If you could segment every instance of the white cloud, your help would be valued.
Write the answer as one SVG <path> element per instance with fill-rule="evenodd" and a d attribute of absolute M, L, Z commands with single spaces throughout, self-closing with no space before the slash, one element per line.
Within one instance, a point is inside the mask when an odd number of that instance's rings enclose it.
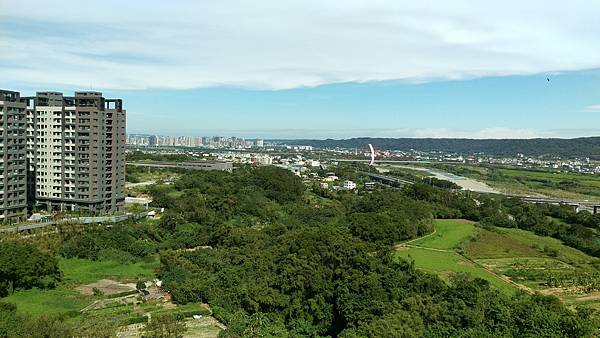
<path fill-rule="evenodd" d="M 238 0 L 200 1 L 186 0 L 163 2 L 107 0 L 102 2 L 102 8 L 92 10 L 79 0 L 56 0 L 49 7 L 43 1 L 23 0 L 1 8 L 0 20 L 0 65 L 10 65 L 1 69 L 0 86 L 43 84 L 49 86 L 96 87 L 102 89 L 148 88 L 190 88 L 222 85 L 280 89 L 340 82 L 358 82 L 387 80 L 426 81 L 432 79 L 457 79 L 493 75 L 526 74 L 587 69 L 600 67 L 600 27 L 597 23 L 600 2 L 594 0 L 468 1 L 421 1 L 417 2 L 373 0 L 297 1 L 268 0 L 252 1 Z"/>
<path fill-rule="evenodd" d="M 592 105 L 585 107 L 583 111 L 585 112 L 600 113 L 600 105 Z"/>

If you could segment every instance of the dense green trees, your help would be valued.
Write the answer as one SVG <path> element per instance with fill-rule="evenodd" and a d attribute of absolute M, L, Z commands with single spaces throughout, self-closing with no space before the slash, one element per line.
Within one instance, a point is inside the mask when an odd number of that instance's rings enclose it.
<path fill-rule="evenodd" d="M 395 259 L 389 246 L 400 241 L 432 232 L 432 217 L 465 217 L 470 219 L 507 220 L 507 225 L 536 227 L 545 214 L 524 204 L 462 193 L 425 184 L 418 184 L 399 190 L 375 191 L 363 195 L 340 193 L 317 197 L 306 197 L 296 178 L 288 172 L 272 169 L 244 169 L 235 174 L 205 173 L 188 175 L 175 185 L 176 193 L 181 194 L 162 221 L 163 248 L 194 248 L 190 250 L 162 250 L 159 276 L 176 301 L 182 303 L 201 301 L 211 304 L 215 316 L 229 326 L 221 335 L 227 337 L 250 336 L 328 336 L 361 337 L 369 336 L 440 337 L 456 336 L 479 337 L 589 336 L 595 329 L 594 322 L 586 311 L 572 312 L 552 298 L 522 294 L 510 299 L 491 288 L 486 281 L 457 275 L 449 285 L 433 275 L 418 271 L 410 263 Z"/>
<path fill-rule="evenodd" d="M 421 274 L 408 263 L 395 261 L 389 252 L 371 253 L 367 244 L 357 239 L 347 232 L 332 227 L 316 228 L 312 227 L 291 231 L 278 235 L 279 231 L 267 234 L 246 231 L 227 241 L 222 247 L 183 253 L 163 254 L 161 278 L 178 302 L 207 301 L 212 305 L 216 315 L 227 322 L 233 321 L 241 310 L 245 317 L 261 313 L 271 322 L 281 324 L 292 333 L 303 336 L 326 335 L 337 335 L 349 325 L 355 325 L 362 320 L 373 319 L 381 315 L 407 292 L 416 288 L 425 293 L 431 293 L 443 286 L 443 282 L 428 277 L 420 278 Z M 247 329 L 248 321 L 231 334 L 241 334 Z"/>
<path fill-rule="evenodd" d="M 186 328 L 185 323 L 177 320 L 174 315 L 170 314 L 164 314 L 162 315 L 154 316 L 146 325 L 144 329 L 142 337 L 147 338 L 181 338 L 185 332 Z"/>
<path fill-rule="evenodd" d="M 500 336 L 523 337 L 588 337 L 597 330 L 594 322 L 586 311 L 571 312 L 554 297 L 520 295 L 510 298 L 491 288 L 486 281 L 457 275 L 449 285 L 434 276 L 419 272 L 409 263 L 395 260 L 388 251 L 370 252 L 368 244 L 338 229 L 327 227 L 319 229 L 310 227 L 281 233 L 281 229 L 264 233 L 244 231 L 224 243 L 222 247 L 182 253 L 173 252 L 163 255 L 161 277 L 177 302 L 205 301 L 211 304 L 218 318 L 229 324 L 224 336 L 253 336 L 258 333 L 296 336 L 395 337 L 399 336 L 410 337 L 495 337 Z"/>
<path fill-rule="evenodd" d="M 597 227 L 596 222 L 598 216 L 592 215 L 587 211 L 583 211 L 576 213 L 572 207 L 542 204 L 540 205 L 525 203 L 518 200 L 510 199 L 502 199 L 500 207 L 495 210 L 491 210 L 487 213 L 487 217 L 482 218 L 482 223 L 491 225 L 507 227 L 517 227 L 526 230 L 532 231 L 541 236 L 548 236 L 556 238 L 562 241 L 567 245 L 576 248 L 593 256 L 600 257 L 600 234 L 596 231 Z"/>
<path fill-rule="evenodd" d="M 584 337 L 595 335 L 598 325 L 595 315 L 588 309 L 569 310 L 553 297 L 522 294 L 510 297 L 500 293 L 483 280 L 461 275 L 451 276 L 449 282 L 417 269 L 409 262 L 397 259 L 390 246 L 400 241 L 431 233 L 433 217 L 462 217 L 488 224 L 523 228 L 561 238 L 575 247 L 586 247 L 595 238 L 591 227 L 575 224 L 563 224 L 548 216 L 559 211 L 574 217 L 565 211 L 496 197 L 488 197 L 420 183 L 400 189 L 379 190 L 363 193 L 332 192 L 320 195 L 307 193 L 299 178 L 282 169 L 247 167 L 232 174 L 221 172 L 189 172 L 173 185 L 159 185 L 149 188 L 155 200 L 169 208 L 160 221 L 72 229 L 58 233 L 62 241 L 57 251 L 64 256 L 92 259 L 137 260 L 160 253 L 159 278 L 177 303 L 205 302 L 210 304 L 216 317 L 228 326 L 220 335 L 227 337 L 254 336 L 425 337 Z M 60 277 L 55 259 L 31 246 L 3 242 L 0 248 L 0 287 L 41 287 Z M 44 325 L 53 336 L 71 336 L 75 333 L 94 337 L 103 330 L 102 321 L 87 320 L 79 325 L 63 325 L 58 318 L 45 317 L 34 319 L 18 315 L 13 305 L 0 303 L 0 336 L 21 336 L 23 326 L 36 333 Z M 181 335 L 182 325 L 172 318 L 158 317 L 150 321 L 145 336 Z M 13 277 L 20 273 L 29 286 Z M 17 263 L 30 266 L 21 271 Z M 109 325 L 105 331 L 114 332 L 115 328 Z"/>
<path fill-rule="evenodd" d="M 368 242 L 390 245 L 408 239 L 427 234 L 433 230 L 432 221 L 432 210 L 429 204 L 406 197 L 393 191 L 386 191 L 367 195 L 358 199 L 354 199 L 345 222 L 350 228 L 352 234 Z"/>
<path fill-rule="evenodd" d="M 194 160 L 194 157 L 183 153 L 179 154 L 155 154 L 139 151 L 133 151 L 126 154 L 126 160 L 134 162 L 139 161 L 153 161 L 176 162 L 180 162 Z"/>
<path fill-rule="evenodd" d="M 566 222 L 574 224 L 579 224 L 583 226 L 591 228 L 600 229 L 600 214 L 593 214 L 586 210 L 582 210 L 577 213 L 572 206 L 566 205 L 544 205 L 542 209 L 544 213 L 549 216 L 563 220 Z"/>
<path fill-rule="evenodd" d="M 419 294 L 413 294 L 399 304 L 396 309 L 372 320 L 361 323 L 358 327 L 347 329 L 342 336 L 349 337 L 469 337 L 587 337 L 595 334 L 596 329 L 588 311 L 571 312 L 554 297 L 520 293 L 513 297 L 502 296 L 497 291 L 490 288 L 486 281 L 479 279 L 473 280 L 463 275 L 457 275 L 452 279 L 451 284 L 431 296 L 423 296 Z"/>
<path fill-rule="evenodd" d="M 59 249 L 60 254 L 67 258 L 83 258 L 93 260 L 112 260 L 124 262 L 147 257 L 157 251 L 158 244 L 156 241 L 158 235 L 146 224 L 141 223 L 134 227 L 129 224 L 119 224 L 109 227 L 103 226 L 91 227 L 82 232 L 69 232 L 65 234 L 64 240 Z"/>
<path fill-rule="evenodd" d="M 52 288 L 60 280 L 61 276 L 56 258 L 49 254 L 41 251 L 36 247 L 28 243 L 10 242 L 5 241 L 0 244 L 0 297 L 5 296 L 17 289 L 42 288 Z"/>

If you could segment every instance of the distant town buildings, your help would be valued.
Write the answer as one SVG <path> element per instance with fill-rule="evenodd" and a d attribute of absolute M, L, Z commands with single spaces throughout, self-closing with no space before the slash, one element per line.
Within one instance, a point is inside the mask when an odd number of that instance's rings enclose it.
<path fill-rule="evenodd" d="M 271 156 L 267 155 L 259 155 L 254 158 L 254 163 L 262 165 L 269 165 L 273 164 L 273 159 Z"/>
<path fill-rule="evenodd" d="M 212 137 L 194 136 L 172 136 L 150 135 L 139 135 L 133 134 L 127 136 L 127 144 L 134 146 L 162 147 L 166 146 L 177 147 L 192 147 L 222 148 L 237 149 L 260 148 L 264 147 L 264 141 L 261 139 L 253 139 L 249 140 L 238 137 L 226 137 L 216 136 Z"/>

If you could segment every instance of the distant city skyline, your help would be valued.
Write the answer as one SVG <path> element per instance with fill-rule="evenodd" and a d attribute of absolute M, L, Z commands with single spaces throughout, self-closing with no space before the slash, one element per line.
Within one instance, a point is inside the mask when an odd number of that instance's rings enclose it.
<path fill-rule="evenodd" d="M 600 135 L 600 26 L 596 24 L 600 3 L 586 0 L 556 1 L 453 2 L 339 1 L 294 3 L 268 0 L 250 3 L 239 0 L 220 2 L 179 1 L 175 4 L 154 2 L 143 5 L 107 0 L 102 5 L 119 11 L 94 11 L 81 15 L 79 1 L 63 0 L 52 6 L 33 0 L 23 0 L 1 8 L 0 19 L 0 87 L 33 96 L 35 90 L 95 90 L 126 100 L 129 132 L 185 135 L 218 134 L 273 138 L 430 137 L 492 138 L 573 137 Z"/>
<path fill-rule="evenodd" d="M 222 147 L 241 148 L 264 147 L 264 140 L 259 138 L 228 137 L 222 136 L 201 136 L 197 135 L 193 136 L 167 135 L 130 134 L 127 134 L 127 144 L 135 146 L 173 146 L 194 147 L 211 146 Z"/>

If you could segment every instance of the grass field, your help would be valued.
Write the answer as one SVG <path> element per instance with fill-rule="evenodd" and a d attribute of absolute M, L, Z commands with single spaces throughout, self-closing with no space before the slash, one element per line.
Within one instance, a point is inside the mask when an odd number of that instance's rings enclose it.
<path fill-rule="evenodd" d="M 442 278 L 447 280 L 451 273 L 468 273 L 474 277 L 482 278 L 490 282 L 491 285 L 508 294 L 514 293 L 517 289 L 514 285 L 500 278 L 479 265 L 466 258 L 453 249 L 460 247 L 462 243 L 467 242 L 476 236 L 478 230 L 472 222 L 461 220 L 435 220 L 435 226 L 436 232 L 432 235 L 426 236 L 417 240 L 408 242 L 397 252 L 397 256 L 414 262 L 416 266 L 421 269 L 438 275 Z"/>
<path fill-rule="evenodd" d="M 453 273 L 468 273 L 474 277 L 485 279 L 493 286 L 507 294 L 513 294 L 518 288 L 522 289 L 556 295 L 566 303 L 574 306 L 584 304 L 600 310 L 600 292 L 581 293 L 580 289 L 571 286 L 563 288 L 551 287 L 548 283 L 555 278 L 570 281 L 572 276 L 582 286 L 593 282 L 599 259 L 567 246 L 557 239 L 539 236 L 531 232 L 518 229 L 495 228 L 487 229 L 480 228 L 471 222 L 460 220 L 437 220 L 435 224 L 436 233 L 398 245 L 397 257 L 414 261 L 417 268 L 436 274 L 446 280 Z M 591 276 L 591 279 L 581 281 L 581 276 Z"/>
<path fill-rule="evenodd" d="M 64 286 L 60 286 L 51 290 L 44 290 L 34 289 L 18 291 L 11 295 L 2 299 L 2 301 L 16 304 L 19 312 L 26 313 L 34 316 L 68 314 L 77 314 L 79 310 L 83 308 L 90 303 L 90 298 L 83 296 L 73 289 Z"/>
<path fill-rule="evenodd" d="M 158 265 L 158 261 L 143 262 L 124 264 L 112 261 L 93 261 L 82 259 L 68 259 L 60 258 L 58 263 L 63 274 L 63 280 L 57 288 L 50 290 L 43 290 L 35 289 L 18 291 L 2 300 L 16 304 L 19 311 L 36 316 L 44 314 L 63 314 L 77 312 L 93 301 L 92 297 L 82 295 L 73 287 L 83 284 L 91 283 L 103 278 L 108 278 L 124 282 L 134 282 L 140 279 L 148 280 L 154 276 L 154 270 Z"/>
<path fill-rule="evenodd" d="M 133 181 L 135 183 L 154 180 L 156 181 L 168 179 L 176 179 L 180 174 L 166 168 L 161 168 L 139 167 L 127 164 L 127 169 L 128 175 L 127 182 Z M 151 161 L 140 161 L 143 162 L 153 162 Z"/>
<path fill-rule="evenodd" d="M 102 278 L 108 278 L 124 282 L 134 282 L 140 279 L 148 280 L 154 276 L 154 270 L 158 267 L 159 263 L 157 259 L 147 262 L 125 263 L 125 264 L 113 261 L 92 261 L 84 259 L 68 259 L 60 258 L 59 265 L 64 274 L 63 281 L 72 284 L 82 284 L 91 283 Z"/>
<path fill-rule="evenodd" d="M 19 312 L 34 316 L 49 315 L 59 315 L 69 322 L 76 322 L 82 320 L 80 310 L 91 304 L 95 301 L 110 298 L 109 296 L 87 296 L 74 289 L 78 286 L 95 282 L 101 279 L 109 279 L 122 282 L 135 282 L 139 280 L 152 280 L 159 263 L 157 258 L 146 262 L 122 263 L 111 261 L 93 261 L 82 259 L 69 259 L 59 258 L 59 265 L 63 275 L 63 280 L 55 289 L 45 290 L 34 289 L 18 291 L 11 295 L 2 299 L 1 301 L 15 303 Z M 90 310 L 86 313 L 96 316 L 100 316 L 121 322 L 130 318 L 143 316 L 147 313 L 154 315 L 168 312 L 185 313 L 189 316 L 196 311 L 208 317 L 200 321 L 189 319 L 190 331 L 184 336 L 216 337 L 221 329 L 215 323 L 205 306 L 199 303 L 192 303 L 184 305 L 176 305 L 159 301 L 143 303 L 135 306 L 116 303 L 112 306 L 101 309 Z"/>
<path fill-rule="evenodd" d="M 499 258 L 540 257 L 555 258 L 569 264 L 581 266 L 585 266 L 590 263 L 599 260 L 576 249 L 564 245 L 561 241 L 554 238 L 539 236 L 531 232 L 519 229 L 496 228 L 492 231 L 481 229 L 476 241 L 469 242 L 465 246 L 465 254 L 474 259 Z M 554 257 L 549 252 L 556 252 Z"/>
<path fill-rule="evenodd" d="M 467 240 L 475 235 L 475 227 L 472 221 L 461 220 L 436 220 L 435 225 L 436 233 L 410 243 L 414 245 L 439 249 L 451 249 L 455 248 Z"/>
<path fill-rule="evenodd" d="M 442 278 L 447 280 L 451 273 L 468 273 L 472 276 L 484 279 L 490 282 L 490 284 L 507 294 L 512 294 L 517 290 L 514 286 L 506 281 L 501 279 L 477 265 L 455 252 L 446 252 L 434 251 L 423 248 L 412 247 L 407 250 L 397 252 L 398 257 L 404 258 L 413 261 L 418 268 L 438 275 Z"/>

